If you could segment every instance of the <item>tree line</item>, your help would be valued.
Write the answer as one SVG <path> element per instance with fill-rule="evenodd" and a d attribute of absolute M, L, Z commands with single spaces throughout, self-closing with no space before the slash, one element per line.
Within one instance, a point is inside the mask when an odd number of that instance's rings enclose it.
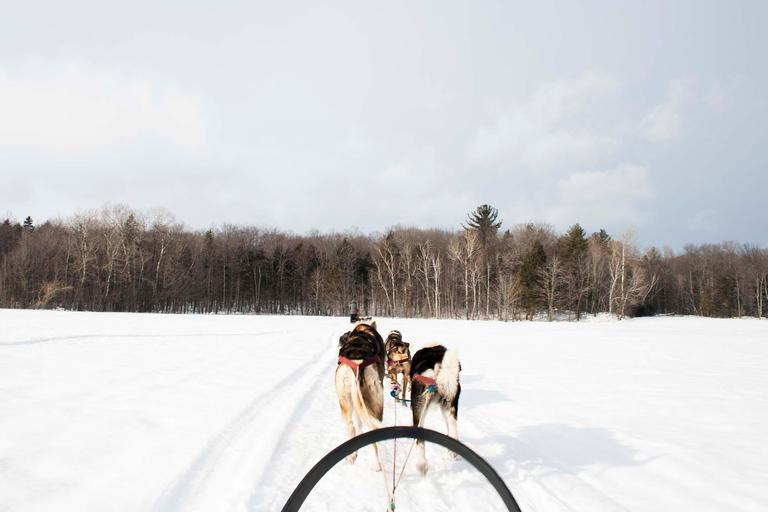
<path fill-rule="evenodd" d="M 37 227 L 29 216 L 22 224 L 7 217 L 0 225 L 0 308 L 63 308 L 69 310 L 186 313 L 254 313 L 324 315 L 348 315 L 351 302 L 359 304 L 361 314 L 404 317 L 521 320 L 538 318 L 579 320 L 586 314 L 610 313 L 618 318 L 658 314 L 682 314 L 719 317 L 765 316 L 764 302 L 768 297 L 768 251 L 756 245 L 729 242 L 686 246 L 681 254 L 652 247 L 641 253 L 629 231 L 614 236 L 603 230 L 589 234 L 577 223 L 562 235 L 543 223 L 518 224 L 504 230 L 496 209 L 486 204 L 475 208 L 457 231 L 395 227 L 382 234 L 312 232 L 302 235 L 273 229 L 231 225 L 200 231 L 188 230 L 163 208 L 141 213 L 123 205 L 108 205 L 97 211 L 79 212 L 67 219 L 48 221 Z"/>

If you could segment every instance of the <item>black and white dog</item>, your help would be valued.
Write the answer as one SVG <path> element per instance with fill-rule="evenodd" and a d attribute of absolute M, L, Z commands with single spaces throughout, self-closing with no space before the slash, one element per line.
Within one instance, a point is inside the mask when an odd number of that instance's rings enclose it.
<path fill-rule="evenodd" d="M 459 381 L 460 363 L 458 357 L 458 349 L 447 350 L 444 345 L 433 345 L 424 347 L 415 353 L 412 359 L 410 371 L 411 383 L 411 406 L 414 426 L 420 426 L 428 404 L 437 404 L 441 410 L 447 424 L 448 436 L 458 440 L 457 427 L 458 404 L 461 388 Z M 422 475 L 426 474 L 428 469 L 425 453 L 425 445 L 423 440 L 417 441 L 418 450 L 417 469 Z M 457 456 L 453 451 L 449 455 L 453 460 Z M 433 395 L 430 400 L 430 388 Z"/>

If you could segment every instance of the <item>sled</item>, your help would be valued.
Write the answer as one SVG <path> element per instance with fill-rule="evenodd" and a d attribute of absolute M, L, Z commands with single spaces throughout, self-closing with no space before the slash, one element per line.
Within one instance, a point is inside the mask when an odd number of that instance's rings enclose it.
<path fill-rule="evenodd" d="M 345 457 L 370 444 L 390 439 L 407 438 L 431 442 L 445 447 L 461 456 L 481 473 L 495 489 L 510 512 L 520 512 L 520 509 L 511 492 L 495 470 L 480 456 L 461 442 L 435 431 L 417 427 L 403 426 L 376 429 L 357 436 L 340 445 L 325 456 L 307 473 L 291 495 L 283 508 L 281 512 L 298 512 L 301 506 L 313 488 L 326 473 Z"/>

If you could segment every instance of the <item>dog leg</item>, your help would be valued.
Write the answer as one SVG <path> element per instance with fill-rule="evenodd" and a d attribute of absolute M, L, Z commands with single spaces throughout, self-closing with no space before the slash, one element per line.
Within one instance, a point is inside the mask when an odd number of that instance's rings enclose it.
<path fill-rule="evenodd" d="M 427 412 L 423 409 L 427 398 L 424 392 L 424 386 L 420 384 L 415 387 L 411 386 L 411 403 L 413 426 L 420 426 L 422 415 Z M 416 466 L 418 472 L 424 477 L 428 471 L 428 467 L 425 454 L 425 444 L 423 440 L 417 440 L 417 450 L 418 452 Z"/>
<path fill-rule="evenodd" d="M 347 432 L 348 440 L 353 438 L 356 434 L 356 430 L 355 428 L 353 414 L 351 410 L 352 404 L 341 404 L 342 413 L 342 417 L 346 424 L 347 428 Z M 357 457 L 357 451 L 344 458 L 350 464 L 354 464 Z M 344 407 L 347 405 L 348 408 Z"/>
<path fill-rule="evenodd" d="M 377 472 L 382 471 L 382 469 L 379 458 L 379 452 L 377 443 L 373 443 L 374 455 L 375 457 L 373 461 L 370 466 L 370 470 Z"/>
<path fill-rule="evenodd" d="M 356 435 L 355 422 L 359 424 L 359 420 L 356 416 L 353 398 L 351 394 L 351 386 L 355 384 L 350 380 L 351 374 L 346 367 L 339 366 L 337 369 L 335 380 L 337 394 L 341 411 L 342 418 L 347 428 L 348 439 L 352 439 Z M 357 457 L 357 452 L 346 457 L 346 461 L 350 464 L 354 463 Z"/>
<path fill-rule="evenodd" d="M 428 471 L 428 465 L 426 460 L 425 451 L 425 442 L 422 440 L 417 440 L 417 448 L 418 452 L 416 466 L 417 470 L 422 477 L 426 475 Z"/>
<path fill-rule="evenodd" d="M 377 428 L 373 420 L 383 421 L 383 415 L 384 404 L 383 395 L 383 387 L 381 381 L 378 380 L 376 371 L 373 367 L 365 368 L 363 376 L 362 396 L 365 408 L 370 416 L 371 423 L 370 428 Z M 374 442 L 373 447 L 375 457 L 371 464 L 370 469 L 374 471 L 381 471 L 382 469 L 379 459 L 378 445 Z"/>
<path fill-rule="evenodd" d="M 452 407 L 449 409 L 441 407 L 442 412 L 446 422 L 448 434 L 448 436 L 458 441 L 457 426 L 457 422 L 455 414 L 455 409 Z M 451 460 L 457 460 L 457 454 L 450 450 L 446 457 Z"/>

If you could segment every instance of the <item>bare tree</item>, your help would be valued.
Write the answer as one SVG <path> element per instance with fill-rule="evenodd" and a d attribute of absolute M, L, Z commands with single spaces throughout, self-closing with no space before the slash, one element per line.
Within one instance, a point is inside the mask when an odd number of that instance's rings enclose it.
<path fill-rule="evenodd" d="M 620 321 L 625 317 L 629 308 L 642 302 L 657 284 L 657 277 L 649 276 L 645 268 L 638 264 L 639 258 L 637 249 L 633 243 L 634 235 L 634 230 L 630 229 L 624 232 L 620 240 L 611 241 L 611 256 L 610 265 L 611 285 L 609 297 L 610 313 L 615 314 Z"/>
<path fill-rule="evenodd" d="M 108 309 L 112 309 L 109 305 L 111 288 L 118 264 L 118 257 L 124 250 L 122 230 L 131 213 L 130 209 L 126 205 L 122 204 L 114 205 L 107 204 L 101 209 L 100 216 L 101 226 L 100 235 L 106 258 L 106 266 L 107 274 L 104 295 L 105 302 Z"/>
<path fill-rule="evenodd" d="M 559 308 L 572 313 L 609 311 L 618 318 L 657 311 L 725 317 L 752 315 L 762 319 L 768 294 L 768 253 L 759 247 L 728 242 L 687 246 L 681 254 L 650 248 L 641 259 L 629 233 L 614 241 L 603 230 L 588 237 L 576 224 L 561 238 L 546 224 L 516 225 L 498 237 L 495 232 L 482 243 L 479 226 L 452 231 L 395 227 L 384 236 L 354 232 L 322 234 L 315 232 L 300 236 L 271 229 L 227 225 L 205 231 L 187 230 L 166 211 L 136 212 L 123 205 L 107 205 L 99 212 L 80 212 L 66 220 L 23 225 L 9 217 L 0 223 L 0 307 L 59 307 L 94 310 L 192 312 L 251 312 L 333 314 L 345 312 L 349 300 L 356 299 L 369 313 L 406 316 L 514 319 L 525 309 L 527 319 L 546 309 L 551 319 Z"/>
<path fill-rule="evenodd" d="M 539 269 L 539 292 L 547 305 L 548 322 L 552 322 L 553 318 L 553 314 L 560 301 L 562 287 L 564 280 L 564 270 L 559 257 L 555 256 L 548 259 L 543 268 Z"/>
<path fill-rule="evenodd" d="M 397 282 L 399 277 L 398 254 L 398 248 L 394 238 L 394 234 L 391 230 L 386 237 L 376 246 L 378 257 L 374 261 L 376 268 L 378 281 L 385 294 L 388 306 L 389 314 L 396 315 L 397 295 Z"/>
<path fill-rule="evenodd" d="M 426 309 L 423 316 L 437 316 L 436 312 L 433 312 L 433 303 L 430 285 L 431 265 L 433 254 L 430 239 L 427 239 L 418 245 L 418 262 L 417 266 L 419 279 L 418 280 L 422 287 L 427 308 Z"/>
<path fill-rule="evenodd" d="M 71 239 L 70 243 L 73 248 L 73 253 L 79 278 L 79 282 L 77 290 L 76 309 L 89 309 L 89 304 L 86 303 L 86 281 L 91 263 L 94 261 L 96 253 L 95 241 L 96 231 L 98 224 L 95 213 L 91 211 L 77 211 L 70 221 L 71 235 Z"/>

